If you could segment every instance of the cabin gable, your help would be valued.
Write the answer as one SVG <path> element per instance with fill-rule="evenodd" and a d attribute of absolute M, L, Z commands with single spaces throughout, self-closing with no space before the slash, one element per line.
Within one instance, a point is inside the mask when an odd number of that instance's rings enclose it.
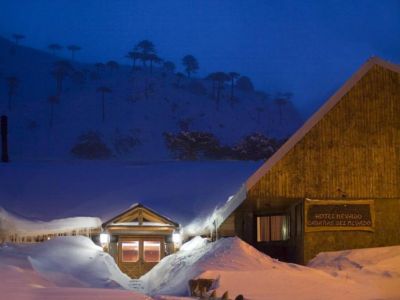
<path fill-rule="evenodd" d="M 312 117 L 246 182 L 247 192 L 246 198 L 232 214 L 234 219 L 225 220 L 219 229 L 226 232 L 235 223 L 235 234 L 262 251 L 274 257 L 303 264 L 320 252 L 357 248 L 385 246 L 400 244 L 400 218 L 400 133 L 400 68 L 378 60 L 371 60 L 363 67 Z M 341 230 L 333 231 L 322 228 L 320 232 L 305 232 L 306 199 L 328 201 L 346 200 L 350 204 L 359 200 L 372 201 L 372 211 L 374 223 L 369 231 L 357 230 Z M 261 242 L 259 229 L 265 222 L 269 222 L 269 231 L 274 221 L 285 225 L 285 230 L 289 235 L 283 240 L 271 242 Z"/>
<path fill-rule="evenodd" d="M 400 185 L 393 184 L 400 181 L 400 74 L 384 68 L 375 64 L 356 85 L 278 162 L 248 191 L 249 199 L 263 197 L 317 197 L 323 198 L 360 197 L 364 198 L 373 197 L 400 197 Z"/>

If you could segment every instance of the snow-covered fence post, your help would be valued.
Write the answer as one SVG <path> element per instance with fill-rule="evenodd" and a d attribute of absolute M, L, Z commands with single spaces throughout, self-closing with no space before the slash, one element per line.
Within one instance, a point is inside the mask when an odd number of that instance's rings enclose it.
<path fill-rule="evenodd" d="M 8 131 L 8 120 L 7 116 L 3 115 L 2 117 L 1 115 L 1 132 L 2 148 L 2 152 L 1 161 L 4 162 L 9 162 L 8 149 L 8 137 L 7 139 Z"/>

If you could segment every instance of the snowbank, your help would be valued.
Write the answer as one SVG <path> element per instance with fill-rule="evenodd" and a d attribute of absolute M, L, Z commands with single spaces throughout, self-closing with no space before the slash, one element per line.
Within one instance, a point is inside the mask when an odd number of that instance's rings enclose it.
<path fill-rule="evenodd" d="M 106 288 L 107 287 L 123 287 L 128 288 L 130 278 L 121 272 L 110 255 L 104 252 L 101 247 L 97 246 L 88 238 L 79 236 L 73 237 L 59 237 L 42 243 L 20 246 L 22 245 L 12 245 L 1 248 L 0 255 L 0 259 L 8 261 L 17 258 L 27 261 L 31 265 L 33 269 L 43 277 L 59 286 L 90 287 Z"/>
<path fill-rule="evenodd" d="M 129 288 L 130 279 L 118 269 L 112 257 L 105 253 L 88 238 L 78 236 L 76 237 L 60 237 L 40 244 L 22 245 L 6 245 L 0 248 L 0 281 L 1 299 L 111 299 L 138 299 L 143 300 L 152 298 L 130 291 L 125 290 L 121 288 Z"/>
<path fill-rule="evenodd" d="M 214 243 L 209 243 L 199 237 L 182 246 L 183 250 L 164 258 L 157 266 L 141 278 L 149 294 L 154 295 L 159 294 L 184 296 L 188 294 L 187 285 L 189 278 L 203 278 L 214 279 L 217 283 L 216 290 L 219 297 L 227 290 L 231 298 L 242 293 L 246 298 L 254 300 L 278 299 L 342 299 L 383 299 L 384 293 L 379 289 L 348 279 L 335 277 L 322 270 L 298 265 L 281 262 L 263 254 L 244 242 L 237 238 L 230 238 L 222 239 Z M 396 280 L 399 287 L 400 281 Z"/>
<path fill-rule="evenodd" d="M 12 214 L 0 207 L 0 239 L 2 235 L 6 237 L 14 234 L 28 236 L 26 235 L 35 236 L 53 234 L 76 231 L 83 229 L 93 229 L 101 227 L 101 221 L 99 218 L 89 217 L 76 217 L 52 220 L 48 222 L 27 220 Z"/>
<path fill-rule="evenodd" d="M 331 252 L 326 252 L 318 254 L 314 259 L 309 262 L 308 266 L 324 271 L 336 277 L 362 284 L 373 288 L 379 292 L 382 298 L 400 299 L 400 246 L 387 247 L 362 249 Z"/>

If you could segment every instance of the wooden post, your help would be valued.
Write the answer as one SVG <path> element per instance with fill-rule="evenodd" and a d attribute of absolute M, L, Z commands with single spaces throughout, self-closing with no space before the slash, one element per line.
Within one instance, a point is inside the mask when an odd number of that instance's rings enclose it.
<path fill-rule="evenodd" d="M 2 117 L 1 115 L 1 134 L 2 146 L 2 150 L 1 161 L 4 162 L 9 162 L 8 149 L 8 136 L 7 138 L 8 132 L 8 120 L 7 116 L 3 115 Z"/>

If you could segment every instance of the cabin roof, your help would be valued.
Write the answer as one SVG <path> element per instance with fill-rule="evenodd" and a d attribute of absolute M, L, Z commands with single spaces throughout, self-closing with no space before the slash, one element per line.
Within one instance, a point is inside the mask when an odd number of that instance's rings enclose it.
<path fill-rule="evenodd" d="M 254 173 L 248 178 L 245 184 L 248 192 L 277 162 L 278 162 L 315 126 L 319 122 L 360 80 L 374 65 L 377 65 L 395 72 L 400 73 L 400 66 L 386 61 L 378 57 L 371 57 L 344 83 L 342 87 L 338 90 L 305 122 L 303 126 L 298 129 L 268 160 Z"/>
<path fill-rule="evenodd" d="M 161 226 L 170 225 L 176 227 L 180 227 L 180 225 L 174 221 L 167 217 L 147 207 L 140 203 L 136 203 L 132 205 L 127 209 L 123 211 L 114 217 L 110 219 L 102 224 L 102 228 L 112 224 L 115 220 L 117 220 L 123 216 L 132 212 L 140 208 L 146 210 L 155 215 L 160 219 L 166 222 L 167 224 L 156 223 L 159 224 L 156 226 Z M 130 226 L 136 226 L 134 223 L 136 222 L 128 222 Z M 156 222 L 151 222 L 147 225 L 155 226 Z M 121 222 L 123 223 L 118 223 L 118 225 L 127 224 L 127 222 Z"/>

